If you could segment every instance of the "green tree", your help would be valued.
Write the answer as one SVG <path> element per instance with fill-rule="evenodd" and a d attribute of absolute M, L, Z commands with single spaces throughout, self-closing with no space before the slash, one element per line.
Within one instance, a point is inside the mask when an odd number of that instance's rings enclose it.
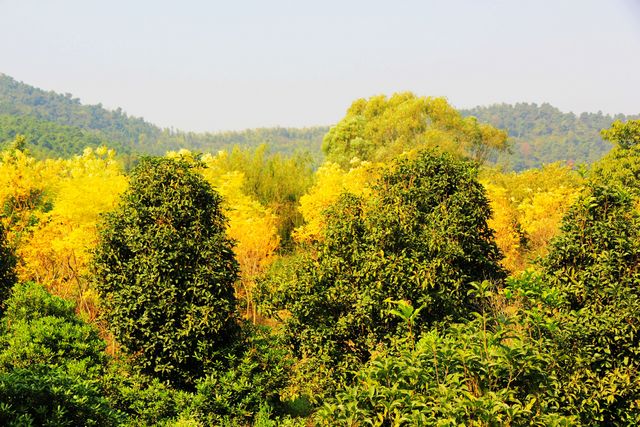
<path fill-rule="evenodd" d="M 638 312 L 640 304 L 640 215 L 635 211 L 633 198 L 621 188 L 592 184 L 586 194 L 575 204 L 563 221 L 562 235 L 554 241 L 550 254 L 544 261 L 544 276 L 551 292 L 559 293 L 559 302 L 551 307 L 559 325 L 554 335 L 561 369 L 559 377 L 562 388 L 562 404 L 568 412 L 579 415 L 586 424 L 597 422 L 603 425 L 637 425 L 640 421 L 640 337 L 640 325 L 638 321 Z"/>
<path fill-rule="evenodd" d="M 413 150 L 438 147 L 444 151 L 472 158 L 482 163 L 495 151 L 506 149 L 506 133 L 489 125 L 478 123 L 475 118 L 464 118 L 442 98 L 418 97 L 410 93 L 397 93 L 388 98 L 384 96 L 375 96 L 368 99 L 360 99 L 355 101 L 348 110 L 346 116 L 329 131 L 324 138 L 322 147 L 328 160 L 347 168 L 353 158 L 370 161 L 387 161 L 404 152 Z"/>
<path fill-rule="evenodd" d="M 290 312 L 285 331 L 299 356 L 324 359 L 329 366 L 364 362 L 377 345 L 395 334 L 400 324 L 386 315 L 389 304 L 387 300 L 406 300 L 416 307 L 423 307 L 416 322 L 416 334 L 423 327 L 442 321 L 464 318 L 477 303 L 468 293 L 470 284 L 477 281 L 502 279 L 504 274 L 499 262 L 501 256 L 492 238 L 492 232 L 486 224 L 490 211 L 483 187 L 476 181 L 476 168 L 472 163 L 459 161 L 450 155 L 427 152 L 418 155 L 416 159 L 401 161 L 389 170 L 374 188 L 373 197 L 367 199 L 345 194 L 327 213 L 325 236 L 312 255 L 298 262 L 290 274 L 273 278 L 274 300 Z"/>
<path fill-rule="evenodd" d="M 640 196 L 640 120 L 630 120 L 625 123 L 618 121 L 614 122 L 610 128 L 602 130 L 602 137 L 615 144 L 613 150 L 606 156 L 594 165 L 590 173 L 592 180 L 600 182 L 604 184 L 621 186 L 636 196 Z"/>
<path fill-rule="evenodd" d="M 112 407 L 101 384 L 101 379 L 106 367 L 105 342 L 100 338 L 96 328 L 85 323 L 76 316 L 73 304 L 47 293 L 43 287 L 32 283 L 16 285 L 8 302 L 6 312 L 2 322 L 2 334 L 0 340 L 0 419 L 1 425 L 85 426 L 102 426 L 119 425 L 123 415 Z"/>
<path fill-rule="evenodd" d="M 142 371 L 178 386 L 192 386 L 197 378 L 203 375 L 233 338 L 236 325 L 234 317 L 235 300 L 233 284 L 238 275 L 238 267 L 232 251 L 232 243 L 225 235 L 226 220 L 221 210 L 221 198 L 200 175 L 192 171 L 189 163 L 163 158 L 144 158 L 132 172 L 129 187 L 118 207 L 104 218 L 100 242 L 95 253 L 95 278 L 107 321 L 118 342 L 131 354 Z"/>
<path fill-rule="evenodd" d="M 0 222 L 0 313 L 1 313 L 5 303 L 10 294 L 12 286 L 18 281 L 14 270 L 16 263 L 16 261 L 13 253 L 8 246 L 4 229 L 4 228 Z"/>
<path fill-rule="evenodd" d="M 616 120 L 609 129 L 605 129 L 601 131 L 601 134 L 604 139 L 616 144 L 622 148 L 628 149 L 637 145 L 640 144 L 640 120 L 630 120 L 624 123 L 619 120 Z"/>

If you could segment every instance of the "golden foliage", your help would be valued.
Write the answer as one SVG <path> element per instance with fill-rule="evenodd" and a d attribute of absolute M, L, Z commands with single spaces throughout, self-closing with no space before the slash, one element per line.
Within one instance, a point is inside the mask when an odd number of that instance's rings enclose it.
<path fill-rule="evenodd" d="M 240 283 L 236 290 L 238 297 L 244 300 L 246 309 L 245 316 L 255 321 L 257 314 L 253 294 L 256 277 L 262 273 L 272 262 L 278 248 L 280 240 L 277 227 L 279 218 L 270 209 L 265 207 L 254 198 L 250 197 L 245 191 L 245 175 L 241 172 L 228 169 L 227 164 L 226 153 L 222 152 L 215 156 L 207 154 L 200 159 L 205 167 L 199 170 L 205 178 L 220 194 L 224 198 L 223 207 L 226 215 L 229 220 L 228 235 L 236 242 L 234 251 L 240 267 Z M 168 153 L 168 157 L 180 157 L 187 160 L 195 161 L 193 154 L 186 150 Z"/>
<path fill-rule="evenodd" d="M 524 270 L 535 258 L 546 255 L 548 244 L 559 232 L 562 219 L 582 189 L 583 179 L 569 167 L 558 164 L 552 164 L 539 169 L 534 169 L 519 173 L 504 174 L 496 172 L 487 173 L 483 180 L 494 213 L 488 224 L 495 230 L 496 241 L 505 256 L 503 264 L 508 270 L 515 273 Z"/>
<path fill-rule="evenodd" d="M 8 237 L 13 245 L 19 245 L 21 237 L 37 219 L 37 212 L 44 208 L 52 190 L 59 180 L 60 164 L 54 161 L 37 161 L 26 153 L 16 149 L 0 152 L 0 214 L 3 224 L 8 232 Z"/>
<path fill-rule="evenodd" d="M 48 167 L 56 172 L 54 176 L 43 184 L 53 203 L 51 209 L 37 212 L 37 222 L 31 229 L 29 234 L 18 247 L 17 254 L 22 259 L 17 272 L 22 280 L 31 280 L 44 284 L 53 294 L 75 301 L 80 313 L 91 319 L 96 316 L 97 296 L 88 283 L 89 266 L 91 261 L 91 251 L 97 241 L 97 233 L 96 226 L 101 213 L 111 210 L 117 202 L 120 194 L 125 190 L 127 182 L 115 158 L 115 153 L 104 148 L 86 149 L 83 155 L 66 160 L 45 161 Z"/>
<path fill-rule="evenodd" d="M 293 237 L 299 243 L 310 243 L 319 240 L 325 225 L 324 221 L 323 212 L 338 200 L 339 196 L 345 192 L 357 195 L 370 194 L 369 186 L 380 174 L 383 167 L 383 163 L 354 162 L 351 169 L 345 171 L 336 163 L 327 162 L 318 169 L 315 178 L 315 183 L 306 195 L 301 196 L 299 209 L 306 223 L 294 230 Z"/>

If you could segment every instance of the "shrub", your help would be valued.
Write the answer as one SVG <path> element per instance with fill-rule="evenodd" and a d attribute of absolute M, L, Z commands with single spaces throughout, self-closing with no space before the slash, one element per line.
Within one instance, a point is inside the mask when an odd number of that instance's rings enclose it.
<path fill-rule="evenodd" d="M 238 268 L 232 252 L 232 243 L 225 236 L 226 220 L 220 208 L 221 199 L 203 178 L 192 171 L 188 162 L 163 158 L 143 158 L 131 174 L 130 186 L 116 209 L 105 216 L 99 244 L 95 253 L 96 283 L 109 327 L 125 350 L 134 357 L 135 362 L 142 372 L 181 387 L 191 387 L 213 361 L 220 358 L 225 346 L 232 340 L 236 326 L 233 315 L 235 304 L 233 284 L 238 275 Z"/>
<path fill-rule="evenodd" d="M 555 394 L 556 380 L 553 374 L 554 361 L 543 338 L 530 338 L 531 329 L 521 327 L 530 321 L 522 318 L 526 312 L 509 318 L 478 314 L 468 323 L 454 324 L 443 331 L 433 330 L 423 334 L 416 343 L 411 339 L 396 340 L 390 349 L 374 356 L 356 375 L 352 384 L 340 390 L 321 407 L 317 414 L 317 424 L 332 426 L 374 425 L 380 426 L 449 425 L 487 426 L 492 425 L 572 425 L 575 420 L 561 414 L 548 396 Z"/>
<path fill-rule="evenodd" d="M 28 283 L 14 287 L 12 296 L 8 301 L 0 345 L 0 420 L 3 425 L 37 425 L 60 426 L 93 425 L 100 426 L 117 425 L 122 419 L 121 414 L 112 408 L 104 394 L 100 379 L 106 365 L 105 344 L 100 338 L 96 329 L 77 318 L 72 304 L 49 294 L 39 285 Z"/>
<path fill-rule="evenodd" d="M 228 369 L 213 372 L 198 383 L 197 391 L 188 412 L 205 425 L 251 425 L 258 418 L 264 419 L 282 414 L 286 410 L 285 404 L 280 397 L 289 380 L 293 360 L 278 337 L 261 328 L 251 328 L 246 330 L 248 334 L 243 350 L 237 358 L 233 357 L 227 363 Z"/>
<path fill-rule="evenodd" d="M 412 160 L 401 161 L 385 174 L 375 187 L 373 196 L 369 200 L 346 194 L 327 213 L 325 236 L 315 249 L 315 254 L 294 262 L 294 270 L 277 276 L 274 280 L 274 300 L 291 313 L 285 320 L 285 332 L 292 346 L 303 359 L 313 358 L 325 361 L 329 369 L 341 365 L 345 368 L 366 360 L 377 345 L 397 333 L 398 322 L 386 315 L 389 299 L 409 301 L 414 307 L 424 307 L 416 322 L 417 332 L 436 323 L 464 318 L 477 306 L 475 299 L 467 295 L 472 282 L 486 280 L 501 280 L 505 275 L 499 264 L 500 254 L 492 238 L 492 232 L 486 224 L 490 211 L 483 188 L 476 179 L 476 168 L 472 163 L 459 161 L 447 154 L 424 152 Z"/>

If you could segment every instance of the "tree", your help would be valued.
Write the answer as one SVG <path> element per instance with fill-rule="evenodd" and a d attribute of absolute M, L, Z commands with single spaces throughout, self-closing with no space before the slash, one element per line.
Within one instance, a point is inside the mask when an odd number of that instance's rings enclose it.
<path fill-rule="evenodd" d="M 241 172 L 244 176 L 243 190 L 248 196 L 253 197 L 276 215 L 278 232 L 282 246 L 290 245 L 291 231 L 302 223 L 302 218 L 296 207 L 300 198 L 312 184 L 312 158 L 307 154 L 299 152 L 289 156 L 284 156 L 279 153 L 271 153 L 267 145 L 263 144 L 254 149 L 241 149 L 237 147 L 228 152 L 220 152 L 217 156 L 205 155 L 201 158 L 209 170 L 204 173 L 209 176 L 229 172 Z"/>
<path fill-rule="evenodd" d="M 49 194 L 52 200 L 52 206 L 48 206 L 46 212 L 40 212 L 36 215 L 37 223 L 30 228 L 30 232 L 16 251 L 21 260 L 20 276 L 24 280 L 33 280 L 45 286 L 49 291 L 58 296 L 76 301 L 79 311 L 92 320 L 96 315 L 97 297 L 95 290 L 91 289 L 88 282 L 91 253 L 97 241 L 96 225 L 100 214 L 114 208 L 127 183 L 119 165 L 115 160 L 115 152 L 102 147 L 94 151 L 90 148 L 85 149 L 84 154 L 68 160 L 56 160 L 62 170 L 56 178 L 55 190 L 49 188 Z"/>
<path fill-rule="evenodd" d="M 178 386 L 189 387 L 218 359 L 219 352 L 232 340 L 236 324 L 233 315 L 235 304 L 233 285 L 238 276 L 238 266 L 233 254 L 231 241 L 225 236 L 226 220 L 221 210 L 221 198 L 199 174 L 193 172 L 188 162 L 164 158 L 143 158 L 131 174 L 130 185 L 117 208 L 105 217 L 94 261 L 96 284 L 110 328 L 118 342 L 133 356 L 136 364 L 144 372 Z"/>
<path fill-rule="evenodd" d="M 0 222 L 0 312 L 2 312 L 5 302 L 9 296 L 13 286 L 17 281 L 14 268 L 15 268 L 16 261 L 14 256 L 7 244 L 5 230 Z"/>
<path fill-rule="evenodd" d="M 101 378 L 105 371 L 108 359 L 105 353 L 105 343 L 100 337 L 97 328 L 82 321 L 76 316 L 73 303 L 51 295 L 40 285 L 25 283 L 16 286 L 7 304 L 7 309 L 0 328 L 0 419 L 1 425 L 86 426 L 103 426 L 120 425 L 123 420 L 121 415 L 111 405 L 101 384 Z"/>
<path fill-rule="evenodd" d="M 483 188 L 476 179 L 476 168 L 472 163 L 459 161 L 447 154 L 423 152 L 414 159 L 397 162 L 373 187 L 373 194 L 367 199 L 350 194 L 343 195 L 327 213 L 325 234 L 312 255 L 298 265 L 293 274 L 276 288 L 275 296 L 290 315 L 286 319 L 285 331 L 298 354 L 304 357 L 325 358 L 329 366 L 353 367 L 353 363 L 365 361 L 378 344 L 397 333 L 398 323 L 385 315 L 389 299 L 409 301 L 414 307 L 424 307 L 416 323 L 418 329 L 440 322 L 464 318 L 477 303 L 468 293 L 471 282 L 503 279 L 504 273 L 499 264 L 501 256 L 487 223 L 491 212 Z"/>
<path fill-rule="evenodd" d="M 552 307 L 559 324 L 554 337 L 558 348 L 558 358 L 562 367 L 560 377 L 562 404 L 568 412 L 578 415 L 588 424 L 598 422 L 604 425 L 637 425 L 640 420 L 639 404 L 640 400 L 640 326 L 638 320 L 638 310 L 640 306 L 640 215 L 635 211 L 633 198 L 621 188 L 591 184 L 588 192 L 580 198 L 563 221 L 562 234 L 552 245 L 552 250 L 544 261 L 544 276 L 552 291 L 560 296 L 559 303 Z"/>
<path fill-rule="evenodd" d="M 295 240 L 299 243 L 311 243 L 319 240 L 325 225 L 323 212 L 336 202 L 342 194 L 347 193 L 358 195 L 366 195 L 370 193 L 369 186 L 379 175 L 384 166 L 382 163 L 373 164 L 369 162 L 365 162 L 355 165 L 346 172 L 336 163 L 327 162 L 318 169 L 315 176 L 315 183 L 306 194 L 300 197 L 299 210 L 304 218 L 305 224 L 295 229 L 293 235 Z"/>
<path fill-rule="evenodd" d="M 37 222 L 38 213 L 50 207 L 49 190 L 58 182 L 61 166 L 60 162 L 39 162 L 25 153 L 17 149 L 11 149 L 0 152 L 0 205 L 1 211 L 0 220 L 4 225 L 12 245 L 18 246 L 23 235 L 28 234 L 28 229 Z"/>
<path fill-rule="evenodd" d="M 453 153 L 483 162 L 492 152 L 506 149 L 506 133 L 489 125 L 478 123 L 474 117 L 464 118 L 442 98 L 418 97 L 410 93 L 396 93 L 389 98 L 380 96 L 357 100 L 352 104 L 344 118 L 325 135 L 322 147 L 329 161 L 336 162 L 346 169 L 354 158 L 369 161 L 387 161 L 405 152 L 420 149 L 439 147 L 443 151 Z"/>
<path fill-rule="evenodd" d="M 578 196 L 584 180 L 578 173 L 570 167 L 556 163 L 547 165 L 539 169 L 532 169 L 517 173 L 504 173 L 484 170 L 483 181 L 494 212 L 489 224 L 495 231 L 497 245 L 505 255 L 503 263 L 510 272 L 517 273 L 530 266 L 531 261 L 548 253 L 548 244 L 560 231 L 560 222 Z"/>
<path fill-rule="evenodd" d="M 602 183 L 621 185 L 626 189 L 636 196 L 640 195 L 640 120 L 630 120 L 625 123 L 618 121 L 614 122 L 610 128 L 602 130 L 602 134 L 603 138 L 608 140 L 616 145 L 610 153 L 594 165 L 591 171 L 591 178 Z"/>

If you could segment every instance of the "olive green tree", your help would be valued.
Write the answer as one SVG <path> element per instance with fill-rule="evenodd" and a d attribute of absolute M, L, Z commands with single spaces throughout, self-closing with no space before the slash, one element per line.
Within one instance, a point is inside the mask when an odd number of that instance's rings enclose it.
<path fill-rule="evenodd" d="M 490 215 L 490 210 L 483 188 L 476 179 L 476 168 L 473 163 L 460 161 L 447 154 L 424 152 L 412 160 L 404 160 L 393 166 L 375 186 L 374 194 L 368 199 L 345 194 L 327 213 L 327 226 L 323 240 L 305 260 L 297 262 L 291 273 L 273 280 L 275 291 L 272 298 L 290 313 L 285 322 L 285 331 L 294 349 L 302 356 L 322 359 L 330 366 L 353 367 L 353 363 L 365 362 L 377 345 L 397 333 L 403 326 L 387 315 L 392 300 L 404 300 L 422 309 L 415 321 L 416 332 L 435 323 L 465 318 L 476 305 L 476 300 L 467 293 L 472 282 L 503 279 L 504 273 L 499 264 L 501 255 L 493 240 L 492 232 L 486 222 Z"/>
<path fill-rule="evenodd" d="M 163 158 L 143 158 L 131 174 L 130 187 L 115 210 L 105 216 L 100 236 L 101 240 L 95 252 L 95 283 L 100 295 L 105 319 L 114 336 L 143 372 L 178 386 L 191 387 L 220 356 L 220 352 L 232 339 L 237 325 L 233 316 L 235 305 L 233 283 L 237 279 L 238 267 L 232 251 L 232 242 L 225 236 L 226 220 L 220 208 L 221 198 L 200 175 L 192 171 L 189 163 Z"/>
<path fill-rule="evenodd" d="M 544 261 L 544 276 L 550 292 L 557 293 L 560 301 L 550 308 L 560 326 L 553 335 L 561 368 L 559 376 L 561 388 L 562 405 L 566 411 L 580 416 L 586 424 L 597 423 L 604 425 L 637 425 L 640 421 L 640 323 L 638 314 L 640 309 L 640 215 L 635 211 L 633 198 L 620 188 L 594 184 L 574 206 L 564 220 L 562 234 L 552 245 L 551 252 Z"/>
<path fill-rule="evenodd" d="M 344 167 L 348 167 L 352 159 L 372 161 L 388 161 L 405 152 L 429 148 L 435 148 L 464 157 L 469 157 L 479 162 L 483 162 L 493 154 L 505 150 L 507 145 L 507 133 L 484 123 L 480 123 L 473 117 L 464 118 L 443 98 L 419 97 L 409 92 L 393 94 L 391 97 L 379 96 L 354 101 L 343 119 L 330 129 L 323 139 L 322 148 L 327 160 L 338 163 Z"/>

